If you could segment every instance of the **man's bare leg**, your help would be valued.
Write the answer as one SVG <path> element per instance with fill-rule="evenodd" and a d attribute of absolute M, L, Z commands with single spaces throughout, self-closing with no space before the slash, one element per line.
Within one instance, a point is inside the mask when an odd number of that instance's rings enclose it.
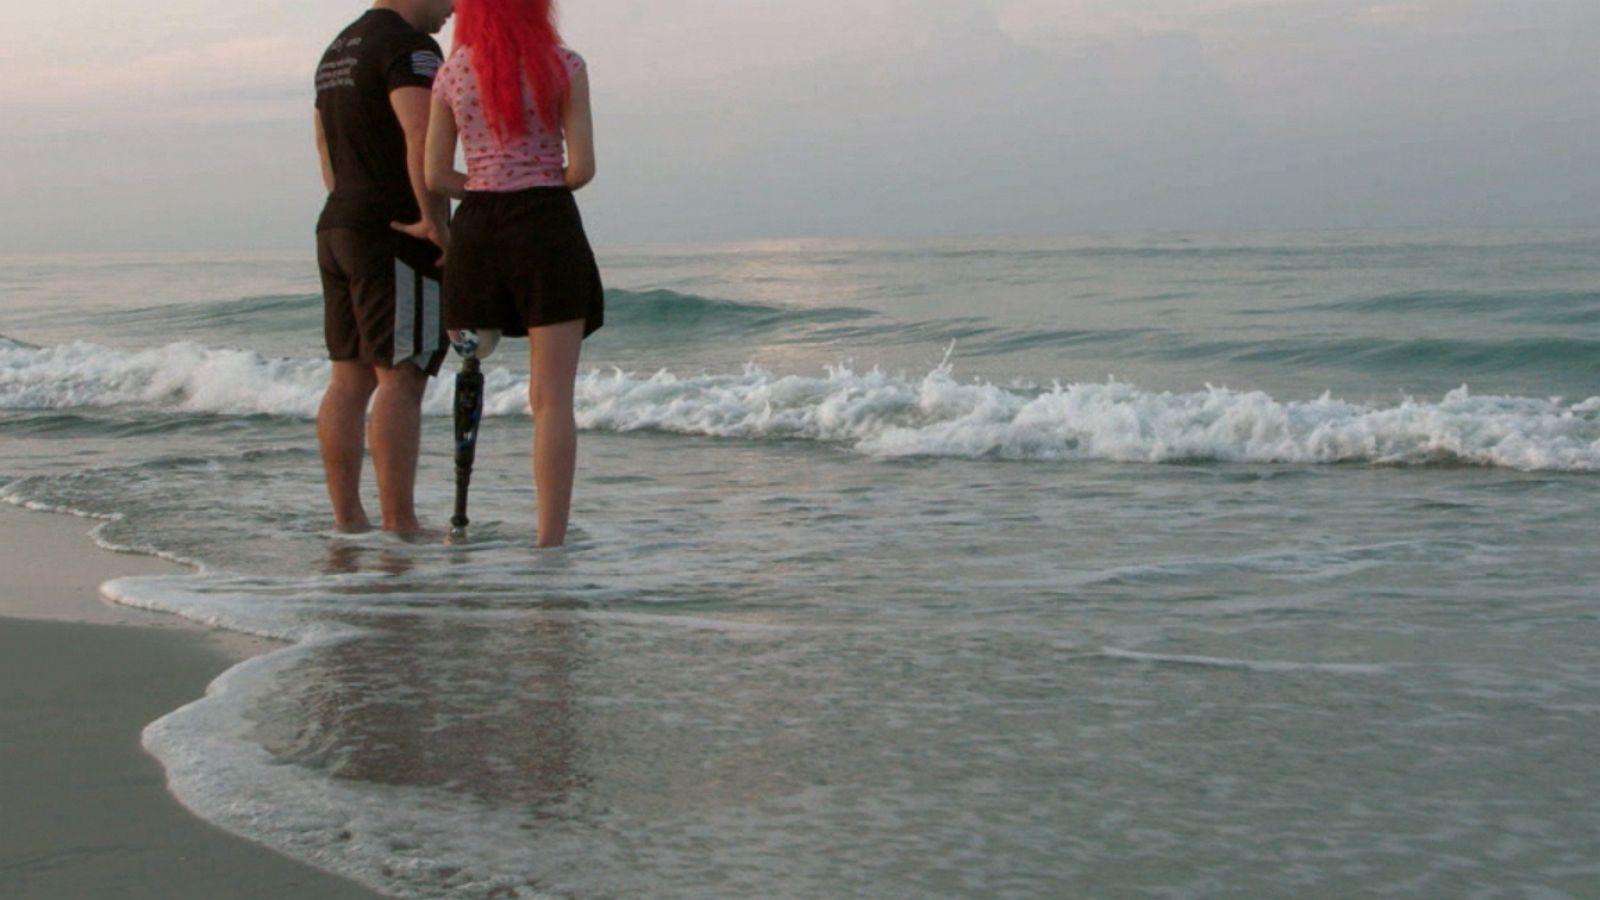
<path fill-rule="evenodd" d="M 574 412 L 574 386 L 585 322 L 581 319 L 530 329 L 530 375 L 529 396 L 534 425 L 533 470 L 537 499 L 538 547 L 554 547 L 564 543 L 569 518 L 575 468 L 577 439 Z"/>
<path fill-rule="evenodd" d="M 373 399 L 368 435 L 376 472 L 383 529 L 400 534 L 415 534 L 420 530 L 414 508 L 414 488 L 420 441 L 420 404 L 426 384 L 427 375 L 411 362 L 391 368 L 376 367 L 377 388 Z"/>
<path fill-rule="evenodd" d="M 317 429 L 329 497 L 332 505 L 336 529 L 359 532 L 371 527 L 360 498 L 360 478 L 364 452 L 363 434 L 368 402 L 378 384 L 372 366 L 356 361 L 334 361 L 332 367 L 332 374 L 318 411 Z"/>

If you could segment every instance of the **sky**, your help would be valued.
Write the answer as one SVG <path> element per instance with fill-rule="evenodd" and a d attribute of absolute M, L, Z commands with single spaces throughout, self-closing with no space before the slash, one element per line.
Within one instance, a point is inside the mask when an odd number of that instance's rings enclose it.
<path fill-rule="evenodd" d="M 714 241 L 800 237 L 937 237 L 1181 230 L 1238 231 L 1397 227 L 1529 227 L 1600 224 L 1600 3 L 1589 0 L 698 0 L 570 0 L 560 8 L 566 41 L 588 59 L 595 106 L 600 178 L 579 197 L 595 242 Z M 10 9 L 0 56 L 13 88 L 0 95 L 0 240 L 9 252 L 279 250 L 308 246 L 322 195 L 311 137 L 312 73 L 326 43 L 366 5 L 344 1 L 57 0 Z"/>

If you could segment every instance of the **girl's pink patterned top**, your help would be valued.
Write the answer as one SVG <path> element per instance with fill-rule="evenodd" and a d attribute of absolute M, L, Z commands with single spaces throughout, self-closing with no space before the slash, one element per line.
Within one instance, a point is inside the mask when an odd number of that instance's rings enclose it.
<path fill-rule="evenodd" d="M 528 127 L 526 134 L 502 146 L 485 120 L 476 79 L 470 64 L 470 47 L 455 50 L 437 73 L 432 89 L 434 96 L 450 108 L 455 118 L 467 168 L 467 191 L 509 192 L 537 186 L 564 185 L 564 136 L 559 126 L 553 130 L 546 127 L 533 107 L 531 92 L 525 89 L 524 119 Z M 585 65 L 582 56 L 562 46 L 557 52 L 573 77 Z"/>

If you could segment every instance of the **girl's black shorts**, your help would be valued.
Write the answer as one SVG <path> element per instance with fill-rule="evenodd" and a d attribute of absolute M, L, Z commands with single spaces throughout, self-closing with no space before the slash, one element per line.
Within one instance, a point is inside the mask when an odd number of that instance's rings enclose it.
<path fill-rule="evenodd" d="M 585 338 L 603 325 L 603 285 L 572 191 L 564 187 L 537 187 L 513 192 L 468 192 L 452 217 L 449 252 L 443 276 L 444 327 L 452 329 L 498 329 L 507 337 L 526 337 L 528 329 L 583 318 Z"/>

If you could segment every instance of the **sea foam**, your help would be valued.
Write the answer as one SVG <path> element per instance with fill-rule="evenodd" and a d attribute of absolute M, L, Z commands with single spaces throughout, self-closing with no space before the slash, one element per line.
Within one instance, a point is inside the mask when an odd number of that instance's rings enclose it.
<path fill-rule="evenodd" d="M 1536 471 L 1600 472 L 1600 396 L 1584 400 L 1478 395 L 1463 386 L 1436 400 L 1407 398 L 1386 404 L 1351 402 L 1327 394 L 1308 400 L 1279 400 L 1265 393 L 1209 386 L 1194 392 L 1154 392 L 1121 382 L 1060 384 L 1035 389 L 960 380 L 947 365 L 917 377 L 833 367 L 818 375 L 783 375 L 749 365 L 740 372 L 692 375 L 593 371 L 580 376 L 576 396 L 578 422 L 584 429 L 615 432 L 652 431 L 750 440 L 802 440 L 841 444 L 872 457 L 933 457 L 1141 462 L 1468 464 Z M 143 351 L 123 351 L 81 342 L 46 348 L 0 343 L 0 410 L 53 410 L 86 407 L 149 407 L 202 414 L 314 417 L 329 370 L 325 360 L 271 358 L 246 350 L 209 348 L 188 341 Z M 493 366 L 486 371 L 485 415 L 525 416 L 527 377 Z M 452 379 L 433 381 L 423 404 L 427 415 L 447 416 L 452 404 Z"/>

